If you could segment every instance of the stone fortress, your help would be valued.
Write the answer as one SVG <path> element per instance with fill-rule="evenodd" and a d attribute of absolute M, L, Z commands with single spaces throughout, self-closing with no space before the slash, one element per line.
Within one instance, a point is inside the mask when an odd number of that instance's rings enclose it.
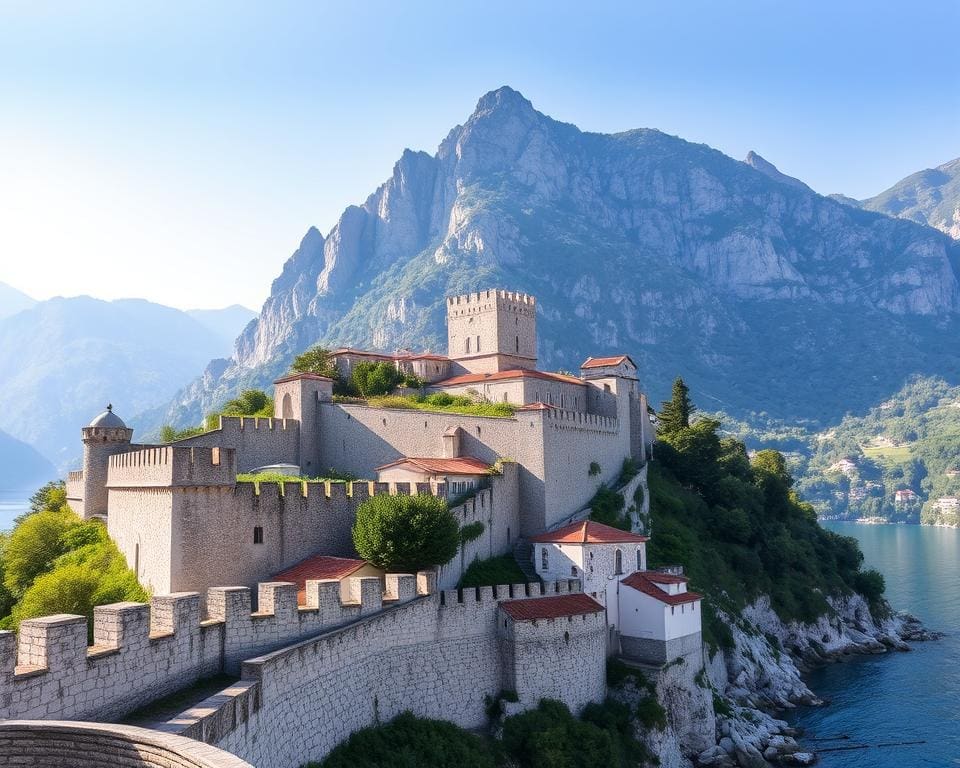
<path fill-rule="evenodd" d="M 111 407 L 83 429 L 84 469 L 68 476 L 67 499 L 78 515 L 102 520 L 142 584 L 154 594 L 150 604 L 120 603 L 95 608 L 91 646 L 85 617 L 63 615 L 23 621 L 17 634 L 0 631 L 0 766 L 11 744 L 38 758 L 70 741 L 89 748 L 92 761 L 100 751 L 156 743 L 184 755 L 178 765 L 251 765 L 285 768 L 320 759 L 353 731 L 408 711 L 475 729 L 486 723 L 485 698 L 515 691 L 511 712 L 535 706 L 542 697 L 563 700 L 574 711 L 605 696 L 605 659 L 615 653 L 657 667 L 685 655 L 701 666 L 700 596 L 687 591 L 683 575 L 646 569 L 646 467 L 654 434 L 634 363 L 627 355 L 587 359 L 578 377 L 536 369 L 536 300 L 525 294 L 488 290 L 447 299 L 448 355 L 406 352 L 390 355 L 346 348 L 333 353 L 342 376 L 361 360 L 387 361 L 425 381 L 426 389 L 512 405 L 512 416 L 495 417 L 383 407 L 335 398 L 331 378 L 297 373 L 275 381 L 275 417 L 220 417 L 220 428 L 167 445 L 140 445 Z M 452 562 L 417 574 L 381 573 L 356 558 L 350 534 L 357 506 L 373 494 L 427 493 L 447 497 L 460 524 L 482 523 L 482 535 L 464 543 Z M 474 560 L 513 552 L 529 575 L 528 583 L 456 589 L 463 571 Z M 633 531 L 622 531 L 588 520 L 590 500 L 601 483 L 623 494 Z M 333 470 L 373 481 L 238 482 L 236 475 L 281 465 L 310 478 Z M 157 701 L 187 689 L 202 692 L 192 707 L 159 716 Z M 215 675 L 229 675 L 235 682 L 210 696 L 201 682 Z M 640 471 L 621 479 L 628 458 Z"/>

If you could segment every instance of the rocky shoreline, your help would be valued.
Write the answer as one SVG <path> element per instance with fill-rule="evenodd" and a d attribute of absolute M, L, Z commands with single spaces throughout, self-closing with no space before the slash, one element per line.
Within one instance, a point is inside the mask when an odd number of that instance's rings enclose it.
<path fill-rule="evenodd" d="M 911 650 L 908 642 L 936 640 L 941 634 L 927 630 L 916 617 L 901 611 L 876 620 L 866 602 L 859 594 L 830 601 L 835 613 L 811 624 L 785 623 L 774 613 L 766 597 L 753 602 L 736 617 L 722 615 L 734 635 L 733 647 L 708 656 L 702 674 L 676 668 L 661 669 L 658 679 L 658 698 L 668 713 L 668 727 L 662 732 L 645 736 L 648 747 L 660 756 L 662 768 L 720 768 L 812 765 L 818 760 L 815 750 L 804 747 L 799 733 L 776 714 L 800 706 L 819 706 L 825 704 L 808 687 L 801 676 L 811 669 L 859 655 Z"/>

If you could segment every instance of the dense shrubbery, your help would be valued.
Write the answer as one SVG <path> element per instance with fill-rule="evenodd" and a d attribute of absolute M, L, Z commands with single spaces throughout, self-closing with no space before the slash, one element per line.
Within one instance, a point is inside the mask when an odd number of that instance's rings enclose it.
<path fill-rule="evenodd" d="M 0 628 L 13 628 L 25 619 L 56 613 L 73 613 L 92 617 L 94 605 L 130 600 L 145 600 L 147 596 L 100 522 L 80 520 L 67 506 L 62 484 L 50 484 L 33 496 L 29 513 L 18 520 L 13 532 L 0 538 Z"/>
<path fill-rule="evenodd" d="M 445 721 L 416 718 L 407 711 L 385 725 L 365 728 L 351 735 L 348 741 L 335 748 L 322 763 L 322 768 L 495 768 L 497 761 L 489 745 L 481 738 Z M 317 768 L 317 764 L 309 764 L 304 768 Z"/>
<path fill-rule="evenodd" d="M 460 545 L 460 527 L 444 499 L 430 495 L 376 495 L 358 505 L 353 532 L 353 541 L 358 554 L 369 562 L 388 571 L 413 573 L 421 569 L 446 564 L 457 552 Z"/>
<path fill-rule="evenodd" d="M 507 417 L 512 416 L 516 407 L 508 403 L 498 402 L 476 401 L 466 396 L 451 395 L 447 393 L 434 393 L 429 395 L 391 396 L 368 398 L 369 405 L 382 408 L 413 409 L 428 411 L 457 413 L 471 415 L 497 417 Z"/>
<path fill-rule="evenodd" d="M 518 565 L 512 553 L 500 556 L 474 560 L 468 567 L 461 578 L 459 586 L 464 587 L 490 586 L 525 583 L 528 579 Z"/>
<path fill-rule="evenodd" d="M 824 596 L 858 590 L 878 605 L 882 591 L 882 577 L 859 571 L 863 559 L 855 540 L 826 531 L 818 525 L 813 508 L 799 499 L 782 455 L 769 449 L 758 452 L 750 459 L 742 442 L 719 436 L 719 422 L 705 418 L 693 423 L 658 431 L 657 459 L 650 473 L 653 538 L 648 546 L 651 565 L 684 564 L 693 584 L 716 599 L 724 593 L 734 608 L 763 593 L 769 594 L 775 611 L 784 619 L 811 620 L 829 609 Z M 722 629 L 712 626 L 705 614 L 705 633 L 722 642 Z"/>
<path fill-rule="evenodd" d="M 506 719 L 503 728 L 503 747 L 513 764 L 525 768 L 555 768 L 565 766 L 580 768 L 615 768 L 639 765 L 647 756 L 647 751 L 634 739 L 630 709 L 625 705 L 608 699 L 604 704 L 589 704 L 578 721 L 563 703 L 544 699 L 536 709 Z"/>

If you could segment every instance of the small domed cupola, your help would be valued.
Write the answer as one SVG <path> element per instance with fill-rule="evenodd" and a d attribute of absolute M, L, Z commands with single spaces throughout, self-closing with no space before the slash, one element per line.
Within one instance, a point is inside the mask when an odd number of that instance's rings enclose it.
<path fill-rule="evenodd" d="M 105 411 L 101 413 L 90 422 L 89 427 L 112 428 L 126 429 L 126 426 L 122 419 L 112 411 L 112 404 L 108 404 Z"/>

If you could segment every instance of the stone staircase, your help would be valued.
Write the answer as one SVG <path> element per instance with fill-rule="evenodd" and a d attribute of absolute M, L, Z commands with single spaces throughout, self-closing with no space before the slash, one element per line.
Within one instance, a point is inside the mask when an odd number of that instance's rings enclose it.
<path fill-rule="evenodd" d="M 533 559 L 533 545 L 526 540 L 520 539 L 514 544 L 513 551 L 514 558 L 529 582 L 541 581 L 536 571 Z"/>

